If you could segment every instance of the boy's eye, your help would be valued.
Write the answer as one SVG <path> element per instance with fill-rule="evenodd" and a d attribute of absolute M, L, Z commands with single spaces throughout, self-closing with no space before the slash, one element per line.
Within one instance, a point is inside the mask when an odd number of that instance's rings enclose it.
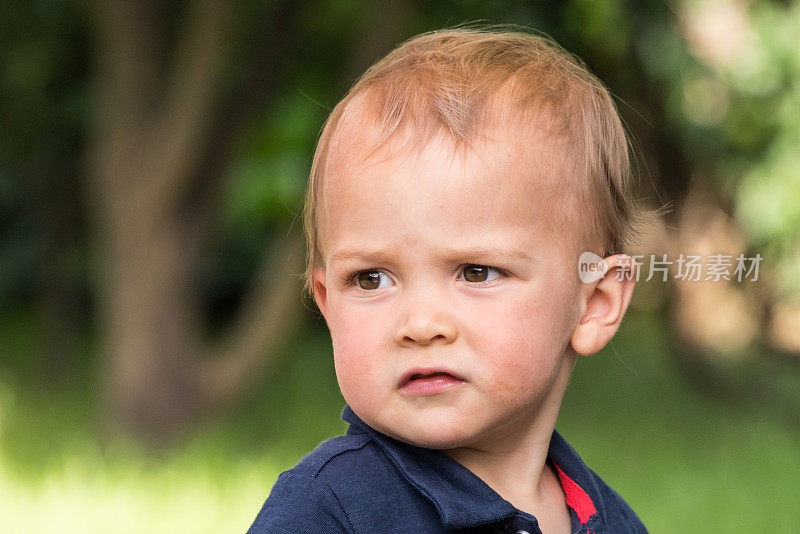
<path fill-rule="evenodd" d="M 473 282 L 473 283 L 490 281 L 500 277 L 500 272 L 496 268 L 483 265 L 470 264 L 465 266 L 462 272 L 464 281 Z"/>
<path fill-rule="evenodd" d="M 363 271 L 355 275 L 355 280 L 359 287 L 364 290 L 374 290 L 393 285 L 392 279 L 383 272 L 374 270 L 372 271 Z"/>
<path fill-rule="evenodd" d="M 351 283 L 355 283 L 360 289 L 369 291 L 380 289 L 394 285 L 394 281 L 385 273 L 379 270 L 365 270 L 354 274 L 351 279 Z M 472 283 L 477 283 L 488 282 L 497 279 L 503 274 L 501 270 L 497 268 L 484 265 L 472 264 L 465 265 L 461 272 L 460 279 Z"/>

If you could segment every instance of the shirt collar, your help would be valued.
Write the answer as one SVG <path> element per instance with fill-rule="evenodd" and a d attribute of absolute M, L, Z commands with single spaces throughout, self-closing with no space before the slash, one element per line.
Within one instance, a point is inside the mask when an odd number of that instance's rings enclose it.
<path fill-rule="evenodd" d="M 419 447 L 402 442 L 377 431 L 362 421 L 349 406 L 345 405 L 341 418 L 351 424 L 347 434 L 367 433 L 395 465 L 406 480 L 434 505 L 444 525 L 449 529 L 463 528 L 498 522 L 521 513 L 513 505 L 504 499 L 481 479 L 464 466 L 437 450 Z M 574 510 L 578 518 L 582 532 L 600 532 L 600 515 L 594 503 L 600 502 L 593 484 L 590 471 L 577 454 L 555 430 L 551 439 L 548 457 L 555 466 L 565 493 L 568 506 Z"/>

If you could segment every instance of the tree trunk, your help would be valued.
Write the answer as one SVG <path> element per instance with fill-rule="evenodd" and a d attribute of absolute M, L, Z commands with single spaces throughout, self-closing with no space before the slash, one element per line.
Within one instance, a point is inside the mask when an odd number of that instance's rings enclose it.
<path fill-rule="evenodd" d="M 147 208 L 129 204 L 120 208 L 117 214 L 119 222 L 109 226 L 103 247 L 106 253 L 104 300 L 102 308 L 107 319 L 105 398 L 113 421 L 123 429 L 144 433 L 148 442 L 158 444 L 170 437 L 199 414 L 200 398 L 193 371 L 196 360 L 202 355 L 199 308 L 193 282 L 197 250 L 180 229 L 180 225 L 147 213 Z"/>
<path fill-rule="evenodd" d="M 302 271 L 302 254 L 293 254 L 291 262 L 280 262 L 272 288 L 258 295 L 279 295 L 283 298 L 265 299 L 271 308 L 265 314 L 259 305 L 249 305 L 247 312 L 269 322 L 283 317 L 285 328 L 277 332 L 243 319 L 236 321 L 270 333 L 269 337 L 239 328 L 236 333 L 244 342 L 226 340 L 226 346 L 238 346 L 239 352 L 227 351 L 223 360 L 204 342 L 203 317 L 196 281 L 196 268 L 205 249 L 215 215 L 219 210 L 219 189 L 231 155 L 233 143 L 245 113 L 236 113 L 224 98 L 219 73 L 228 38 L 230 4 L 222 0 L 208 0 L 187 4 L 174 49 L 167 54 L 159 45 L 170 41 L 157 23 L 157 7 L 154 3 L 119 0 L 94 4 L 96 37 L 98 112 L 89 151 L 88 190 L 100 253 L 99 300 L 103 353 L 103 397 L 110 427 L 157 447 L 166 444 L 222 400 L 231 401 L 237 392 L 273 358 L 282 338 L 291 333 L 301 305 L 297 273 Z M 216 367 L 249 367 L 248 372 L 228 373 L 227 388 L 210 389 Z M 292 233 L 294 248 L 301 248 L 302 238 Z M 285 51 L 275 46 L 270 52 L 280 58 Z M 240 110 L 251 103 L 252 99 L 239 101 Z M 172 66 L 164 76 L 164 64 Z"/>

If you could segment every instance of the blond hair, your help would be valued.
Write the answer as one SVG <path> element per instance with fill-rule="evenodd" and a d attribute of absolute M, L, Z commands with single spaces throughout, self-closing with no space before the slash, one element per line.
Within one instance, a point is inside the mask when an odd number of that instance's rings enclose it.
<path fill-rule="evenodd" d="M 377 135 L 371 154 L 399 131 L 410 132 L 414 143 L 424 143 L 438 133 L 445 132 L 457 147 L 466 146 L 486 127 L 493 98 L 504 88 L 511 87 L 517 104 L 505 114 L 529 120 L 544 110 L 556 124 L 557 133 L 565 135 L 570 154 L 569 178 L 575 189 L 575 198 L 589 214 L 579 222 L 588 249 L 604 256 L 621 252 L 629 246 L 637 233 L 635 224 L 644 214 L 633 195 L 627 137 L 614 103 L 605 87 L 580 60 L 543 35 L 496 26 L 485 27 L 460 27 L 423 33 L 402 43 L 366 71 L 331 112 L 322 129 L 312 163 L 304 213 L 308 250 L 305 287 L 311 291 L 311 275 L 314 269 L 324 267 L 320 216 L 324 185 L 336 133 L 343 124 L 358 114 L 359 128 L 369 124 Z"/>

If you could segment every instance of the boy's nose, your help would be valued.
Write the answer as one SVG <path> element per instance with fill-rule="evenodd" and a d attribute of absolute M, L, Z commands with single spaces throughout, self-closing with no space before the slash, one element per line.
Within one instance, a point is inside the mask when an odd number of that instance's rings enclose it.
<path fill-rule="evenodd" d="M 426 346 L 435 343 L 452 343 L 457 338 L 458 332 L 455 319 L 445 302 L 439 299 L 439 303 L 433 302 L 437 299 L 425 299 L 420 301 L 409 303 L 399 325 L 396 337 L 397 342 L 404 345 L 416 344 L 422 346 Z"/>

